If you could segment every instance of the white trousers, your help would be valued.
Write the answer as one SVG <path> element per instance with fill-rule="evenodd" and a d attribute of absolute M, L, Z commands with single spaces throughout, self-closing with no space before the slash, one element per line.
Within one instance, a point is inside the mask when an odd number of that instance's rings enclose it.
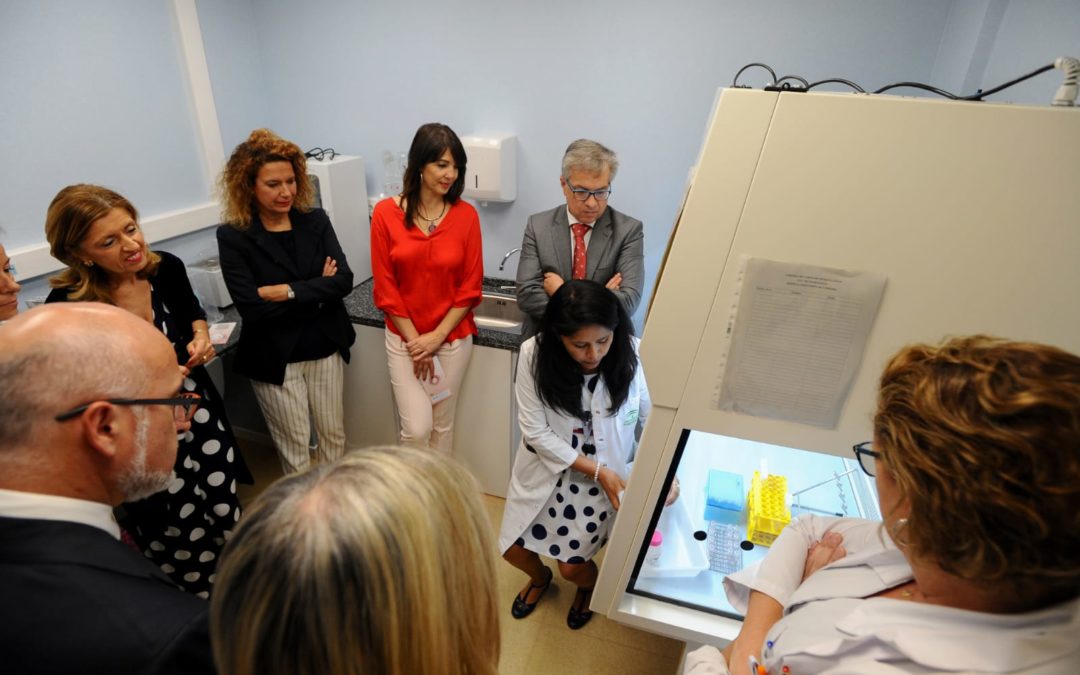
<path fill-rule="evenodd" d="M 445 454 L 451 454 L 453 445 L 453 421 L 461 386 L 470 359 L 473 340 L 472 335 L 442 345 L 436 354 L 443 368 L 445 380 L 451 393 L 449 397 L 432 405 L 430 396 L 415 375 L 413 369 L 413 361 L 401 338 L 387 329 L 386 334 L 386 346 L 391 384 L 401 425 L 400 443 L 422 448 L 431 448 Z"/>
<path fill-rule="evenodd" d="M 311 420 L 313 419 L 317 436 L 320 461 L 331 461 L 343 456 L 345 447 L 345 436 L 343 418 L 343 360 L 338 352 L 326 358 L 287 364 L 284 380 L 281 386 L 252 380 L 254 392 L 286 474 L 307 470 L 310 465 Z"/>

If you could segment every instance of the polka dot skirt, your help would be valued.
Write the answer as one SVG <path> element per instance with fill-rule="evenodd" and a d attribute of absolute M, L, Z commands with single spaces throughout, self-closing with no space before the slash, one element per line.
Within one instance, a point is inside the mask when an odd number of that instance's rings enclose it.
<path fill-rule="evenodd" d="M 193 369 L 183 384 L 183 390 L 199 393 L 202 398 L 189 430 L 179 441 L 175 469 L 176 477 L 166 490 L 147 499 L 123 505 L 123 523 L 145 555 L 182 588 L 201 597 L 208 597 L 213 583 L 217 557 L 241 515 L 240 503 L 236 493 L 237 479 L 250 483 L 250 475 L 238 451 L 234 437 L 225 415 L 224 404 L 205 369 L 201 366 Z M 173 318 L 153 293 L 154 323 L 168 337 L 177 334 Z M 175 345 L 179 352 L 186 353 L 186 345 Z"/>
<path fill-rule="evenodd" d="M 614 519 L 615 512 L 602 488 L 590 478 L 568 467 L 558 478 L 555 489 L 539 513 L 515 542 L 531 551 L 568 563 L 583 563 L 591 560 L 607 540 L 610 526 Z M 591 422 L 585 421 L 573 431 L 572 446 L 587 457 L 595 457 Z M 591 399 L 597 380 L 595 376 L 588 379 L 583 388 L 583 408 L 588 411 L 591 407 Z"/>

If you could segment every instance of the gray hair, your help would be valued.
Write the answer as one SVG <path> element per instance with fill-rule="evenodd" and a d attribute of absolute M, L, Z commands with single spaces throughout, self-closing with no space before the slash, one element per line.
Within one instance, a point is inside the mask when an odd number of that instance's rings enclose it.
<path fill-rule="evenodd" d="M 149 386 L 150 373 L 146 367 L 124 367 L 133 362 L 131 354 L 131 340 L 118 329 L 116 333 L 106 332 L 107 324 L 97 323 L 95 329 L 85 329 L 82 324 L 79 331 L 73 333 L 51 330 L 42 332 L 40 337 L 22 347 L 0 349 L 0 390 L 6 393 L 4 404 L 0 408 L 0 452 L 28 445 L 36 435 L 34 431 L 38 424 L 56 424 L 52 417 L 71 408 L 99 399 L 137 396 Z"/>
<path fill-rule="evenodd" d="M 610 180 L 614 180 L 619 164 L 615 153 L 611 150 L 598 142 L 586 139 L 578 139 L 569 144 L 565 152 L 562 162 L 562 178 L 568 179 L 572 170 L 577 169 L 590 174 L 600 174 L 606 167 L 610 172 Z"/>

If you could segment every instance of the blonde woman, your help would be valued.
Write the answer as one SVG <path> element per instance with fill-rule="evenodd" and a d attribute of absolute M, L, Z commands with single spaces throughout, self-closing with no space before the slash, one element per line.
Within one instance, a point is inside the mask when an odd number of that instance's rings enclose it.
<path fill-rule="evenodd" d="M 494 543 L 474 478 L 456 462 L 439 454 L 408 447 L 378 447 L 352 452 L 340 460 L 277 481 L 253 503 L 224 552 L 211 609 L 215 658 L 221 675 L 372 675 L 496 675 L 501 638 L 496 613 Z"/>

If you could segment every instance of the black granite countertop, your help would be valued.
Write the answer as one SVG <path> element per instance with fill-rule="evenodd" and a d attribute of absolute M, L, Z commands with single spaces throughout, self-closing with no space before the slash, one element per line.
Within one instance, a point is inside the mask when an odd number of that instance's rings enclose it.
<path fill-rule="evenodd" d="M 369 278 L 357 286 L 353 290 L 344 300 L 347 311 L 353 323 L 376 327 L 385 327 L 383 312 L 375 307 L 373 299 L 373 279 Z M 480 328 L 479 333 L 474 339 L 474 345 L 517 351 L 522 341 L 522 336 L 488 329 Z M 515 283 L 511 280 L 483 277 L 483 291 L 488 292 L 504 293 L 513 296 Z"/>
<path fill-rule="evenodd" d="M 375 327 L 385 326 L 383 313 L 375 307 L 373 299 L 373 279 L 369 278 L 355 287 L 351 293 L 344 298 L 346 309 L 352 322 L 356 324 Z M 522 336 L 488 329 L 480 328 L 479 333 L 474 340 L 474 345 L 517 351 L 522 341 Z M 238 341 L 241 328 L 239 313 L 234 305 L 220 310 L 225 317 L 220 321 L 237 323 L 226 346 L 217 346 L 218 354 L 224 354 L 234 349 Z M 510 295 L 514 295 L 514 281 L 488 277 L 483 278 L 483 291 L 488 292 L 504 293 Z"/>

